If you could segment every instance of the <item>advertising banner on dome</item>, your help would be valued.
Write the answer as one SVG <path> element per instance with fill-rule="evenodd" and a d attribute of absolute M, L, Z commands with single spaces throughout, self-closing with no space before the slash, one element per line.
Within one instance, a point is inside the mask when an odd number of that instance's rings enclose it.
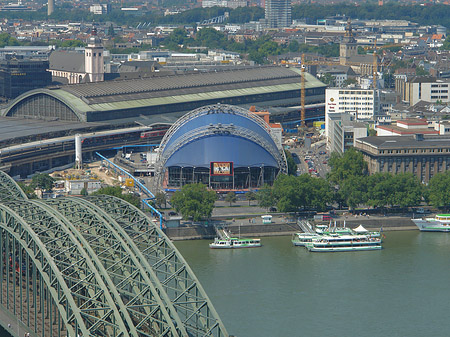
<path fill-rule="evenodd" d="M 233 162 L 211 162 L 210 165 L 210 175 L 213 176 L 228 176 L 233 175 Z"/>

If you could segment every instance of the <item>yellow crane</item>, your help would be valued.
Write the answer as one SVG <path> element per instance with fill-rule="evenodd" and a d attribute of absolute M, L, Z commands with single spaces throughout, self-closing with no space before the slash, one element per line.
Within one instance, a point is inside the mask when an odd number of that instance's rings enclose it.
<path fill-rule="evenodd" d="M 378 66 L 377 49 L 377 41 L 376 38 L 374 43 L 373 58 L 373 79 L 372 88 L 375 90 L 377 87 L 377 70 Z"/>

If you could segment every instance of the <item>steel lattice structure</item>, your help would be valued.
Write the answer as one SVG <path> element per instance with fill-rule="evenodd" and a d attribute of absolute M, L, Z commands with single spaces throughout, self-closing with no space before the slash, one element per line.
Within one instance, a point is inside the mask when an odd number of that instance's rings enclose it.
<path fill-rule="evenodd" d="M 0 203 L 0 246 L 3 253 L 0 259 L 0 309 L 7 315 L 15 317 L 32 336 L 120 336 L 228 336 L 227 332 L 206 294 L 188 265 L 167 237 L 146 214 L 121 199 L 108 196 L 99 196 L 84 198 L 63 198 L 46 201 L 38 200 L 28 200 L 14 181 L 5 174 L 0 173 L 0 190 L 11 192 Z"/>

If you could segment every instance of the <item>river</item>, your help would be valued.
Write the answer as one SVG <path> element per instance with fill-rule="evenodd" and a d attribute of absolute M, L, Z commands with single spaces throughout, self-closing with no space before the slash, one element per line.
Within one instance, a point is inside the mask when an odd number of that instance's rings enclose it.
<path fill-rule="evenodd" d="M 311 253 L 302 247 L 293 247 L 289 237 L 271 237 L 262 239 L 263 247 L 259 248 L 235 250 L 213 250 L 208 248 L 209 240 L 175 242 L 177 247 L 185 258 L 202 284 L 230 334 L 239 337 L 329 336 L 359 337 L 364 336 L 448 336 L 450 326 L 448 316 L 450 305 L 450 296 L 447 288 L 450 278 L 450 233 L 421 233 L 417 231 L 401 231 L 397 232 L 385 232 L 384 249 L 379 251 L 328 253 Z"/>

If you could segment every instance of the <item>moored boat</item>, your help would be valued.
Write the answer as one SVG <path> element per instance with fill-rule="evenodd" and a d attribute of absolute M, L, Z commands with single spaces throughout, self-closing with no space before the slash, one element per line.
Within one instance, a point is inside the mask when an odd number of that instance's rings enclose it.
<path fill-rule="evenodd" d="M 211 248 L 227 249 L 236 248 L 248 248 L 261 247 L 261 240 L 258 238 L 240 238 L 228 237 L 226 238 L 215 238 L 214 242 L 209 244 L 210 249 Z"/>
<path fill-rule="evenodd" d="M 381 243 L 381 239 L 377 238 L 373 238 L 367 235 L 362 235 L 352 234 L 348 235 L 344 234 L 343 235 L 335 234 L 325 234 L 318 238 L 312 239 L 312 241 L 305 244 L 305 246 L 309 251 L 316 252 L 362 251 L 371 250 L 377 250 L 382 249 Z"/>
<path fill-rule="evenodd" d="M 316 238 L 320 237 L 321 235 L 314 233 L 295 233 L 292 238 L 292 240 L 291 240 L 295 247 L 296 246 L 305 246 L 306 243 L 311 242 L 312 242 L 313 239 Z"/>
<path fill-rule="evenodd" d="M 450 214 L 437 214 L 434 218 L 412 219 L 411 219 L 416 225 L 419 229 L 421 231 L 427 231 L 446 232 L 450 232 Z"/>

